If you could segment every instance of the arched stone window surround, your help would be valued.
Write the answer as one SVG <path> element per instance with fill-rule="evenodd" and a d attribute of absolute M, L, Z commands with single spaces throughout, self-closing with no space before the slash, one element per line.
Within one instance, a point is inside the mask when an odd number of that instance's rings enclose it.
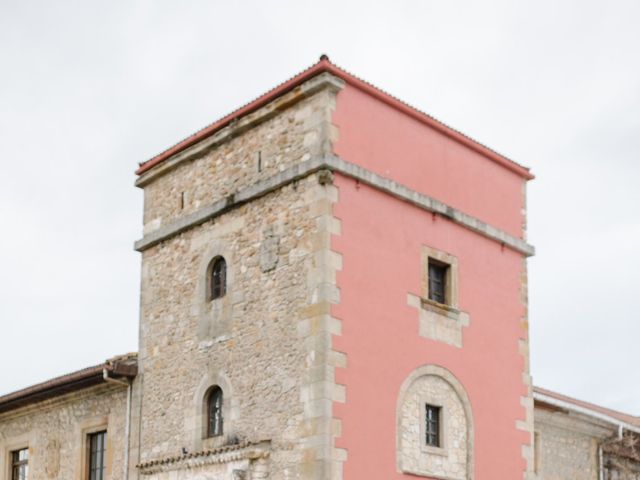
<path fill-rule="evenodd" d="M 192 415 L 185 420 L 189 423 L 188 428 L 192 431 L 193 445 L 193 451 L 199 451 L 205 448 L 212 448 L 225 444 L 233 432 L 233 422 L 238 416 L 238 402 L 228 377 L 223 373 L 212 369 L 202 377 L 194 393 L 192 402 L 193 406 Z M 223 426 L 223 435 L 215 437 L 209 437 L 208 433 L 208 405 L 209 395 L 212 389 L 217 386 L 222 390 L 223 396 L 222 408 Z"/>
<path fill-rule="evenodd" d="M 194 305 L 198 318 L 198 336 L 199 340 L 213 339 L 223 337 L 230 333 L 234 294 L 234 284 L 235 268 L 233 255 L 226 243 L 219 240 L 213 240 L 202 253 L 199 269 Z M 226 265 L 226 294 L 219 298 L 211 299 L 210 290 L 212 269 L 216 259 L 224 258 Z"/>
<path fill-rule="evenodd" d="M 397 468 L 399 472 L 403 472 L 401 453 L 401 436 L 402 432 L 401 417 L 401 413 L 404 400 L 412 385 L 417 380 L 426 376 L 433 376 L 438 377 L 448 383 L 456 393 L 460 400 L 464 410 L 467 423 L 467 457 L 466 461 L 467 471 L 467 479 L 472 480 L 475 478 L 474 473 L 474 440 L 475 432 L 473 418 L 473 414 L 470 400 L 461 382 L 448 370 L 438 365 L 424 365 L 416 369 L 405 379 L 400 388 L 397 402 L 396 413 L 396 450 Z"/>

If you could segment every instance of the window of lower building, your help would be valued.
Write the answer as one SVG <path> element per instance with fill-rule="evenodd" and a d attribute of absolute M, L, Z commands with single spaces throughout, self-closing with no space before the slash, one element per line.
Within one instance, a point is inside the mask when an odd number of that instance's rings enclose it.
<path fill-rule="evenodd" d="M 437 447 L 441 447 L 441 434 L 440 430 L 441 424 L 441 407 L 427 404 L 425 406 L 425 442 L 427 446 Z"/>
<path fill-rule="evenodd" d="M 28 480 L 28 465 L 29 455 L 28 448 L 21 449 L 11 452 L 11 464 L 12 470 L 11 480 Z"/>
<path fill-rule="evenodd" d="M 88 439 L 88 480 L 105 480 L 106 463 L 105 459 L 106 453 L 106 447 L 107 431 L 101 431 L 89 434 Z"/>
<path fill-rule="evenodd" d="M 446 293 L 447 289 L 447 275 L 448 265 L 429 259 L 428 266 L 428 299 L 443 304 L 447 303 Z"/>

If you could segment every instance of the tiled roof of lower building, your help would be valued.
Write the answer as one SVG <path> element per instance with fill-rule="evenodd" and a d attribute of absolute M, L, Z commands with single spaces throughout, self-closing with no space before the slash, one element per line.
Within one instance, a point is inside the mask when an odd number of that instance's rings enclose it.
<path fill-rule="evenodd" d="M 0 397 L 0 413 L 16 409 L 31 404 L 97 385 L 106 381 L 104 377 L 106 371 L 110 376 L 130 378 L 134 378 L 137 373 L 137 354 L 131 353 L 111 358 L 101 364 L 89 367 L 36 384 Z"/>

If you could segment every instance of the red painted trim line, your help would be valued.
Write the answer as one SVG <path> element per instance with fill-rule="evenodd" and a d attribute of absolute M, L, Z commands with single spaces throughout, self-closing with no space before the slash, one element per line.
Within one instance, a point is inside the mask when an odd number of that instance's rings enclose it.
<path fill-rule="evenodd" d="M 416 109 L 383 91 L 332 64 L 326 56 L 322 56 L 319 62 L 244 106 L 190 136 L 151 159 L 141 164 L 135 173 L 140 175 L 167 159 L 206 138 L 235 120 L 259 109 L 311 78 L 327 71 L 354 87 L 421 122 L 492 160 L 528 180 L 535 178 L 528 168 L 524 167 L 438 121 L 432 117 Z"/>

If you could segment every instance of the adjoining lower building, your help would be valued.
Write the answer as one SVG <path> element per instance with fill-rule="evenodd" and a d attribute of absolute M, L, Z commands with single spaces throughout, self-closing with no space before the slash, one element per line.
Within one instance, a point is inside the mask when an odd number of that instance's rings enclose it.
<path fill-rule="evenodd" d="M 0 397 L 0 480 L 53 479 L 99 480 L 292 479 L 405 479 L 418 477 L 443 480 L 502 479 L 639 480 L 640 419 L 532 387 L 529 366 L 526 260 L 535 250 L 526 241 L 526 183 L 534 177 L 529 170 L 332 64 L 324 55 L 317 64 L 139 166 L 136 185 L 144 190 L 143 237 L 134 244 L 142 259 L 139 351 Z"/>

